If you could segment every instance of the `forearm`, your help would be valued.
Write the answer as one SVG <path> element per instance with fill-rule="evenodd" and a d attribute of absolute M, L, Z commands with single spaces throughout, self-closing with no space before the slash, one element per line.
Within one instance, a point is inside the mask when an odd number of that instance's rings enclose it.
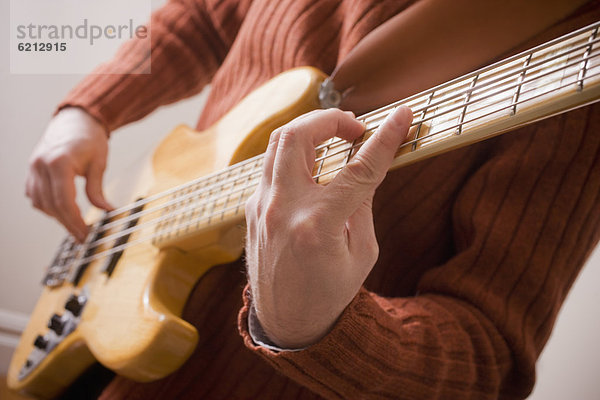
<path fill-rule="evenodd" d="M 320 342 L 299 352 L 277 352 L 255 345 L 248 334 L 244 333 L 246 345 L 258 352 L 279 371 L 326 398 L 460 399 L 467 398 L 495 399 L 511 366 L 511 357 L 505 342 L 488 320 L 471 305 L 441 296 L 426 296 L 404 299 L 384 299 L 362 289 L 340 318 L 334 329 Z M 246 308 L 240 315 L 240 324 L 245 333 Z"/>
<path fill-rule="evenodd" d="M 341 106 L 359 113 L 390 103 L 449 80 L 475 69 L 497 58 L 567 16 L 587 1 L 585 0 L 564 1 L 560 0 L 496 1 L 459 0 L 455 1 L 439 0 L 423 0 L 416 3 L 369 34 L 347 57 L 335 75 L 335 86 L 342 91 L 351 88 Z M 397 40 L 378 41 L 382 37 L 393 37 Z"/>
<path fill-rule="evenodd" d="M 211 8 L 211 1 L 193 0 L 172 0 L 153 14 L 150 23 L 150 43 L 143 43 L 143 39 L 135 39 L 124 44 L 112 60 L 106 64 L 100 66 L 73 89 L 59 107 L 76 106 L 84 109 L 111 130 L 143 117 L 158 107 L 198 93 L 210 80 L 227 53 L 232 40 L 228 37 L 234 35 L 240 22 L 235 18 L 230 18 L 226 27 L 212 22 L 221 18 L 228 2 L 216 10 Z M 244 7 L 246 2 L 242 2 L 235 7 Z"/>

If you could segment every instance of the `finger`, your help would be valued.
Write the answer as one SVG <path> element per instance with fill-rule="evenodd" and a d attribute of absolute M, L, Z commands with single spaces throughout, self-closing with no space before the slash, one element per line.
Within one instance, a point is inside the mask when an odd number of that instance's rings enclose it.
<path fill-rule="evenodd" d="M 277 129 L 272 132 L 269 138 L 269 142 L 265 154 L 263 161 L 263 172 L 262 174 L 261 183 L 267 187 L 271 185 L 272 181 L 273 167 L 278 145 L 279 139 L 281 133 L 281 129 Z"/>
<path fill-rule="evenodd" d="M 51 185 L 51 191 L 56 211 L 56 215 L 59 220 L 75 238 L 81 241 L 85 240 L 87 233 L 87 227 L 84 222 L 79 209 L 75 201 L 76 196 L 76 192 L 74 180 L 75 176 L 74 173 L 63 167 L 59 167 L 50 169 L 49 174 Z"/>
<path fill-rule="evenodd" d="M 375 133 L 369 137 L 356 154 L 327 187 L 326 191 L 332 198 L 332 212 L 338 215 L 344 221 L 369 197 L 373 195 L 374 191 L 384 178 L 395 156 L 398 147 L 405 139 L 412 120 L 412 112 L 406 107 L 399 107 L 387 117 L 383 124 L 379 127 Z"/>
<path fill-rule="evenodd" d="M 334 109 L 320 110 L 301 117 L 282 127 L 275 156 L 272 181 L 273 185 L 283 187 L 293 185 L 298 189 L 302 190 L 302 183 L 314 183 L 312 179 L 312 172 L 315 160 L 315 146 L 327 139 L 337 136 L 350 140 L 360 136 L 364 131 L 364 125 L 354 118 L 353 114 Z"/>
<path fill-rule="evenodd" d="M 279 141 L 281 134 L 282 128 L 280 127 L 272 132 L 269 138 L 269 142 L 265 154 L 263 164 L 263 168 L 262 183 L 268 187 L 272 184 L 272 179 L 274 162 L 277 151 Z M 310 116 L 316 112 L 321 110 L 315 110 L 308 113 L 302 115 L 296 118 L 289 123 L 297 123 L 303 119 Z"/>
<path fill-rule="evenodd" d="M 92 163 L 89 168 L 86 177 L 86 193 L 91 204 L 99 208 L 109 211 L 115 208 L 105 199 L 103 192 L 103 180 L 104 166 L 100 163 Z"/>
<path fill-rule="evenodd" d="M 26 179 L 25 190 L 25 195 L 31 200 L 33 207 L 41 210 L 42 209 L 40 200 L 38 198 L 35 182 L 35 177 L 36 173 L 31 168 Z"/>
<path fill-rule="evenodd" d="M 46 214 L 52 217 L 56 217 L 55 208 L 52 199 L 50 182 L 48 177 L 44 170 L 36 169 L 31 183 L 32 187 L 32 202 L 35 208 L 37 208 Z"/>

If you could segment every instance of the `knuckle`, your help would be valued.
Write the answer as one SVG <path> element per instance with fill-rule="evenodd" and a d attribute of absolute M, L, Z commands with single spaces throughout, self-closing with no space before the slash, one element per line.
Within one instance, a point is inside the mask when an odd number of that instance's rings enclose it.
<path fill-rule="evenodd" d="M 318 223 L 316 218 L 312 218 L 312 216 L 306 215 L 295 219 L 289 231 L 290 235 L 289 239 L 295 248 L 306 250 L 315 249 L 321 244 L 319 239 L 318 230 Z"/>
<path fill-rule="evenodd" d="M 272 131 L 269 137 L 269 143 L 273 143 L 278 142 L 280 135 L 281 135 L 282 127 L 280 127 Z"/>
<path fill-rule="evenodd" d="M 258 214 L 258 205 L 257 196 L 256 192 L 248 198 L 245 204 L 245 214 L 247 218 L 255 218 Z"/>
<path fill-rule="evenodd" d="M 282 214 L 278 206 L 278 202 L 271 200 L 267 206 L 265 206 L 261 215 L 262 222 L 268 235 L 275 234 L 282 229 L 284 221 Z"/>
<path fill-rule="evenodd" d="M 68 204 L 63 196 L 55 196 L 53 200 L 55 206 L 59 209 L 65 209 L 67 205 Z"/>
<path fill-rule="evenodd" d="M 325 113 L 331 114 L 332 117 L 338 116 L 336 117 L 341 117 L 345 115 L 344 111 L 338 108 L 328 108 L 330 109 L 322 110 Z"/>
<path fill-rule="evenodd" d="M 56 170 L 60 170 L 61 169 L 65 166 L 68 161 L 66 156 L 62 155 L 52 157 L 48 159 L 46 163 L 50 169 Z"/>
<path fill-rule="evenodd" d="M 383 177 L 378 171 L 373 160 L 358 153 L 347 165 L 345 169 L 349 178 L 354 184 L 363 185 L 371 185 L 380 183 Z"/>
<path fill-rule="evenodd" d="M 32 206 L 37 209 L 41 209 L 40 210 L 43 208 L 42 204 L 39 199 L 35 196 L 31 197 L 30 197 L 32 202 Z"/>
<path fill-rule="evenodd" d="M 369 140 L 375 141 L 378 148 L 390 148 L 394 146 L 396 146 L 396 141 L 394 137 L 394 135 L 386 134 L 382 132 L 377 132 L 371 136 L 370 135 Z"/>
<path fill-rule="evenodd" d="M 289 123 L 291 124 L 287 124 L 280 128 L 279 137 L 279 143 L 282 145 L 292 142 L 296 140 L 298 135 L 298 131 L 295 127 L 293 123 Z"/>
<path fill-rule="evenodd" d="M 314 117 L 314 116 L 322 114 L 322 113 L 328 111 L 325 109 L 316 109 L 311 111 L 310 111 L 296 118 L 294 121 L 298 121 L 304 119 L 308 117 Z"/>
<path fill-rule="evenodd" d="M 91 179 L 96 183 L 100 182 L 103 177 L 103 174 L 105 170 L 106 166 L 107 165 L 97 162 L 93 162 L 95 163 L 90 164 L 85 172 L 85 175 L 87 179 L 93 178 Z"/>
<path fill-rule="evenodd" d="M 44 168 L 45 168 L 46 164 L 45 160 L 40 156 L 34 156 L 30 161 L 30 167 L 34 170 L 40 170 Z"/>

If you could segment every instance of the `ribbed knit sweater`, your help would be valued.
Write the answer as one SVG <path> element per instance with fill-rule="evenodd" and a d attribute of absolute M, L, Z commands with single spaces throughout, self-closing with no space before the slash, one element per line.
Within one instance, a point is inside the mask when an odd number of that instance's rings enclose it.
<path fill-rule="evenodd" d="M 334 398 L 359 399 L 514 399 L 527 397 L 535 382 L 535 362 L 548 338 L 561 305 L 582 265 L 600 237 L 600 107 L 596 105 L 561 115 L 488 141 L 446 154 L 390 173 L 376 194 L 373 211 L 381 254 L 368 280 L 328 335 L 302 352 L 276 352 L 255 345 L 247 332 L 247 316 L 251 298 L 246 292 L 242 261 L 214 268 L 196 285 L 183 314 L 200 332 L 199 346 L 188 362 L 174 374 L 158 382 L 139 384 L 117 376 L 103 392 L 102 399 L 295 399 Z M 126 45 L 113 60 L 76 87 L 61 106 L 82 106 L 111 130 L 140 118 L 161 105 L 198 93 L 209 81 L 213 87 L 197 128 L 206 128 L 253 89 L 280 72 L 296 66 L 313 65 L 329 73 L 351 48 L 372 29 L 407 7 L 412 1 L 222 0 L 180 0 L 171 2 L 152 16 L 152 75 L 109 74 L 115 64 L 128 65 L 133 72 L 149 66 L 136 41 Z M 600 4 L 596 0 L 573 17 L 530 40 L 535 42 L 588 22 Z"/>

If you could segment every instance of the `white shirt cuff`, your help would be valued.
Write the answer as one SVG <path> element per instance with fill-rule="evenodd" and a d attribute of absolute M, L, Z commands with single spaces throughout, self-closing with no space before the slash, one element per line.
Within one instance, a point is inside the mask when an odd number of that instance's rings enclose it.
<path fill-rule="evenodd" d="M 264 331 L 256 315 L 256 311 L 253 305 L 251 305 L 248 315 L 248 329 L 250 336 L 255 344 L 275 352 L 292 351 L 300 351 L 306 349 L 304 348 L 291 349 L 285 348 L 281 348 L 272 343 Z"/>

